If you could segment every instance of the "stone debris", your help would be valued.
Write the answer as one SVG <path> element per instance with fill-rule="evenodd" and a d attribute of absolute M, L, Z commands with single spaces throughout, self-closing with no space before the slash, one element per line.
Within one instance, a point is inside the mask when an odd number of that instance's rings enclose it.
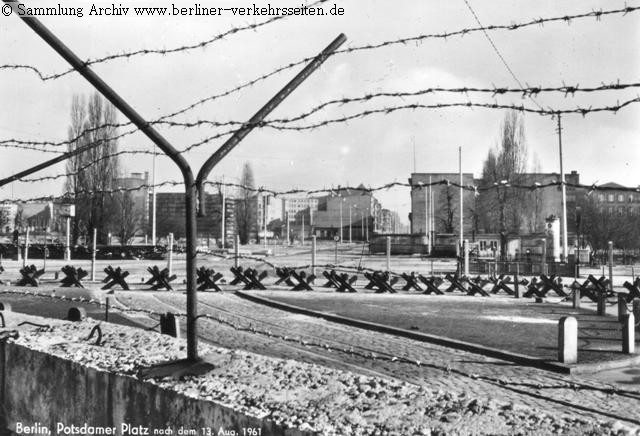
<path fill-rule="evenodd" d="M 149 380 L 161 387 L 177 391 L 187 396 L 215 402 L 252 416 L 273 421 L 279 424 L 324 435 L 443 435 L 516 434 L 615 435 L 640 434 L 638 430 L 617 422 L 599 422 L 571 416 L 560 409 L 554 414 L 541 413 L 533 408 L 484 398 L 471 398 L 463 393 L 444 392 L 391 379 L 361 375 L 313 364 L 267 357 L 239 350 L 232 350 L 201 344 L 198 355 L 216 355 L 217 367 L 203 376 L 184 376 L 177 380 L 166 377 Z M 16 343 L 97 369 L 135 377 L 140 370 L 156 364 L 186 358 L 186 341 L 148 331 L 111 324 L 101 323 L 104 345 L 93 346 L 85 340 L 97 321 L 86 320 L 81 322 L 58 324 L 42 332 L 21 331 Z"/>

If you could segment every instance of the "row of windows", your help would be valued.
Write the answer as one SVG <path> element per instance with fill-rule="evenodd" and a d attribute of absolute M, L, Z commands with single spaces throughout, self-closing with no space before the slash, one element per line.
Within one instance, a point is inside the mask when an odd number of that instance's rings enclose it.
<path fill-rule="evenodd" d="M 611 194 L 599 194 L 597 199 L 601 202 L 609 202 L 611 203 L 616 202 L 620 203 L 625 202 L 631 203 L 635 202 L 640 201 L 640 196 L 633 194 L 615 194 L 609 193 Z"/>
<path fill-rule="evenodd" d="M 630 207 L 627 208 L 623 207 L 608 207 L 607 210 L 608 214 L 612 215 L 616 213 L 621 216 L 627 214 L 625 215 L 632 216 L 638 216 L 638 212 L 639 210 L 638 208 Z"/>

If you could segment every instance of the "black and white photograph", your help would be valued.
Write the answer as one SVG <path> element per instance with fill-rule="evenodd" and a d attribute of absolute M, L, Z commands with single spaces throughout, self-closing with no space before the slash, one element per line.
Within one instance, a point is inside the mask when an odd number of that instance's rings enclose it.
<path fill-rule="evenodd" d="M 387 435 L 640 435 L 640 286 L 640 0 L 154 0 L 2 0 L 0 20 L 0 435 L 236 436 Z"/>

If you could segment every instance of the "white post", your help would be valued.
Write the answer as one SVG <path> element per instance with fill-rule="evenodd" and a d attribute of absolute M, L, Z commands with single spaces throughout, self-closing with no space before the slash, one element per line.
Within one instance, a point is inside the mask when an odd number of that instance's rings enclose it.
<path fill-rule="evenodd" d="M 25 240 L 25 248 L 23 262 L 23 267 L 25 267 L 28 260 L 29 242 L 29 233 L 30 231 L 29 226 L 27 226 Z"/>
<path fill-rule="evenodd" d="M 578 357 L 578 324 L 576 318 L 568 316 L 560 318 L 559 322 L 558 339 L 558 359 L 560 362 L 570 364 L 577 363 Z"/>
<path fill-rule="evenodd" d="M 173 258 L 172 260 L 173 254 L 173 249 L 174 237 L 173 233 L 169 233 L 168 238 L 169 243 L 168 258 L 168 264 L 169 276 L 173 275 L 172 274 L 172 270 Z"/>
<path fill-rule="evenodd" d="M 91 282 L 95 281 L 95 274 L 96 270 L 95 265 L 96 260 L 97 244 L 97 230 L 95 227 L 93 230 L 92 257 L 91 266 Z"/>
<path fill-rule="evenodd" d="M 70 217 L 66 217 L 66 241 L 65 254 L 65 258 L 66 262 L 71 260 L 70 239 Z"/>
<path fill-rule="evenodd" d="M 390 267 L 391 247 L 391 238 L 392 237 L 388 236 L 386 238 L 386 267 L 387 271 L 390 271 Z"/>
<path fill-rule="evenodd" d="M 312 241 L 311 261 L 312 264 L 312 274 L 316 276 L 316 235 L 311 235 Z"/>
<path fill-rule="evenodd" d="M 305 214 L 303 209 L 302 214 L 302 221 L 301 240 L 301 244 L 304 245 L 305 239 L 305 230 L 304 226 L 305 220 Z"/>
<path fill-rule="evenodd" d="M 623 339 L 623 353 L 628 354 L 633 354 L 635 351 L 635 318 L 633 313 L 628 313 L 630 314 L 625 315 L 622 323 Z"/>

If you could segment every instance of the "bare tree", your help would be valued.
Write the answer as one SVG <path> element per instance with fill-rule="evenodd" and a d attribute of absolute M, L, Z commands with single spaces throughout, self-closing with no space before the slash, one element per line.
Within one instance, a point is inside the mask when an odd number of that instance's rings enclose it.
<path fill-rule="evenodd" d="M 143 221 L 143 212 L 136 204 L 130 191 L 118 192 L 113 195 L 111 199 L 111 227 L 114 234 L 119 237 L 121 245 L 126 245 L 131 243 L 136 234 L 141 228 Z"/>
<path fill-rule="evenodd" d="M 483 206 L 485 229 L 490 232 L 499 232 L 501 240 L 501 250 L 502 256 L 506 256 L 507 234 L 519 232 L 523 222 L 522 208 L 525 198 L 522 191 L 508 186 L 522 183 L 526 168 L 527 154 L 523 121 L 519 111 L 509 111 L 502 122 L 500 137 L 495 149 L 490 150 L 483 167 L 483 186 L 497 186 L 484 194 Z"/>
<path fill-rule="evenodd" d="M 81 229 L 88 231 L 93 228 L 98 228 L 98 242 L 103 244 L 106 240 L 107 230 L 109 222 L 108 199 L 109 191 L 113 189 L 115 179 L 118 173 L 118 159 L 114 155 L 117 151 L 116 129 L 117 117 L 115 108 L 107 102 L 96 92 L 86 102 L 83 97 L 75 95 L 72 100 L 71 115 L 71 123 L 69 129 L 69 137 L 71 141 L 68 147 L 70 151 L 85 145 L 95 145 L 94 147 L 68 160 L 67 165 L 67 178 L 65 186 L 66 191 L 76 206 L 76 215 L 73 226 L 73 243 L 77 242 Z"/>
<path fill-rule="evenodd" d="M 256 211 L 255 192 L 253 189 L 255 186 L 253 171 L 248 161 L 243 167 L 241 179 L 241 187 L 238 193 L 238 198 L 235 203 L 235 210 L 237 229 L 241 244 L 245 244 L 249 242 L 251 231 L 256 227 Z"/>
<path fill-rule="evenodd" d="M 456 209 L 454 205 L 454 195 L 452 187 L 448 184 L 445 189 L 441 191 L 441 194 L 444 198 L 444 202 L 440 204 L 444 204 L 444 206 L 438 217 L 444 233 L 454 233 L 456 228 L 454 220 L 455 213 Z"/>

